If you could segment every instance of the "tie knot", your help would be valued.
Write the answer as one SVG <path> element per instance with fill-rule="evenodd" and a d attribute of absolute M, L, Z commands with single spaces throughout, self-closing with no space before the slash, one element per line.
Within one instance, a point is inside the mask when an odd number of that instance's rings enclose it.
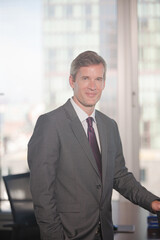
<path fill-rule="evenodd" d="M 93 118 L 92 117 L 88 117 L 86 120 L 88 124 L 89 127 L 92 127 Z"/>

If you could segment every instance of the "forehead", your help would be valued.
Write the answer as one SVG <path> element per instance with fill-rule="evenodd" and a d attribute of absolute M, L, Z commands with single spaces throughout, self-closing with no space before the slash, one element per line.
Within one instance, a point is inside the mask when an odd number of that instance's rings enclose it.
<path fill-rule="evenodd" d="M 102 63 L 98 64 L 97 64 L 86 66 L 84 66 L 80 67 L 78 71 L 77 72 L 78 75 L 83 75 L 85 74 L 90 75 L 94 74 L 95 75 L 103 76 L 104 72 L 104 67 Z"/>

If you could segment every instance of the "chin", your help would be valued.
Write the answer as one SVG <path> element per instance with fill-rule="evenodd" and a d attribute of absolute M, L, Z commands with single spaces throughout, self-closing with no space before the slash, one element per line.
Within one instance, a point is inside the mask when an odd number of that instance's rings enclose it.
<path fill-rule="evenodd" d="M 85 106 L 89 107 L 93 107 L 97 104 L 95 102 L 93 103 L 94 102 L 89 102 L 85 104 L 87 105 Z"/>
<path fill-rule="evenodd" d="M 95 106 L 98 101 L 98 100 L 94 101 L 88 101 L 87 104 L 93 106 Z"/>

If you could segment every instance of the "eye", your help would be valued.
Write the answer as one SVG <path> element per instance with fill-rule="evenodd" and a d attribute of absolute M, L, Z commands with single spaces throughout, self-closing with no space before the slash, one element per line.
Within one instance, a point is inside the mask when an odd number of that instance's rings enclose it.
<path fill-rule="evenodd" d="M 104 79 L 101 77 L 96 78 L 97 81 L 102 81 Z"/>
<path fill-rule="evenodd" d="M 88 80 L 88 76 L 84 76 L 83 75 L 82 80 Z"/>

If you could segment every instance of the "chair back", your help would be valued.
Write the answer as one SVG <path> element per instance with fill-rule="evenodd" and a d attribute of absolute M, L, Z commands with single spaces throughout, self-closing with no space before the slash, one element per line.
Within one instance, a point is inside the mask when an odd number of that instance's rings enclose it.
<path fill-rule="evenodd" d="M 157 215 L 159 228 L 160 230 L 160 211 L 156 213 L 158 214 Z"/>
<path fill-rule="evenodd" d="M 24 225 L 32 225 L 36 224 L 36 221 L 34 213 L 32 198 L 29 185 L 30 177 L 30 175 L 28 171 L 27 173 L 17 174 L 13 175 L 3 176 L 3 178 L 11 208 L 13 217 L 13 220 L 15 224 Z"/>

